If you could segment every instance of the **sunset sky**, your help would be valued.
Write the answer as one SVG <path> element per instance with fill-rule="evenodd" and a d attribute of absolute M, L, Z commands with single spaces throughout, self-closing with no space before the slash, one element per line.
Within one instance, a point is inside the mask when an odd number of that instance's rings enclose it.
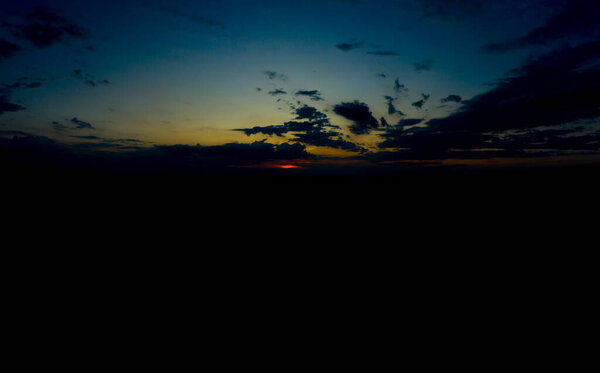
<path fill-rule="evenodd" d="M 600 153 L 600 2 L 594 0 L 313 0 L 291 1 L 259 0 L 176 0 L 56 1 L 1 1 L 0 14 L 0 147 L 24 157 L 38 147 L 69 157 L 107 155 L 113 157 L 167 159 L 164 164 L 199 164 L 217 167 L 323 167 L 354 164 L 390 167 L 407 164 L 521 165 L 599 163 Z"/>

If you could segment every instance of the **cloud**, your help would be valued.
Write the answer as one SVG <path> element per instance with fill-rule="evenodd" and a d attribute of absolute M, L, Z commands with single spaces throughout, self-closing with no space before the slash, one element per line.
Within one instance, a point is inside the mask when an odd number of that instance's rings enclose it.
<path fill-rule="evenodd" d="M 341 43 L 336 45 L 336 48 L 342 51 L 347 52 L 348 52 L 352 50 L 357 49 L 362 47 L 364 43 L 360 42 L 352 42 L 348 43 Z"/>
<path fill-rule="evenodd" d="M 316 108 L 305 105 L 302 107 L 298 108 L 295 112 L 297 116 L 296 119 L 320 120 L 328 119 L 327 118 L 327 116 L 323 113 L 317 110 Z"/>
<path fill-rule="evenodd" d="M 19 79 L 13 83 L 7 84 L 0 88 L 0 114 L 7 112 L 15 112 L 19 111 L 26 110 L 26 108 L 20 105 L 16 104 L 10 102 L 10 98 L 14 90 L 27 89 L 36 89 L 44 86 L 44 81 L 37 80 L 28 82 L 28 78 L 24 77 Z"/>
<path fill-rule="evenodd" d="M 313 157 L 306 151 L 306 147 L 298 143 L 291 144 L 285 143 L 274 145 L 263 140 L 248 144 L 238 143 L 230 143 L 222 145 L 212 146 L 203 146 L 199 145 L 193 146 L 184 145 L 162 146 L 155 147 L 159 154 L 167 155 L 173 158 L 184 161 L 184 163 L 207 161 L 211 162 L 210 166 L 240 165 L 249 164 L 257 164 L 268 161 L 279 160 L 308 159 Z"/>
<path fill-rule="evenodd" d="M 108 85 L 112 84 L 111 82 L 106 79 L 98 80 L 95 79 L 92 75 L 88 73 L 84 73 L 81 69 L 76 69 L 72 71 L 72 75 L 71 76 L 84 82 L 84 84 L 88 86 L 93 88 L 98 86 L 99 85 Z"/>
<path fill-rule="evenodd" d="M 407 118 L 399 121 L 397 125 L 398 128 L 401 128 L 405 126 L 413 126 L 423 122 L 424 120 L 425 119 L 411 118 Z"/>
<path fill-rule="evenodd" d="M 61 123 L 57 122 L 58 121 L 53 121 L 51 124 L 52 128 L 57 131 L 63 131 L 67 129 L 67 127 Z"/>
<path fill-rule="evenodd" d="M 264 74 L 271 80 L 287 81 L 288 79 L 286 75 L 273 71 L 263 71 Z"/>
<path fill-rule="evenodd" d="M 579 119 L 586 119 L 600 116 L 600 67 L 589 62 L 600 60 L 600 42 L 591 42 L 575 47 L 568 46 L 529 61 L 519 68 L 512 71 L 510 76 L 500 81 L 494 89 L 466 101 L 457 112 L 446 118 L 432 121 L 432 125 L 441 128 L 457 127 L 456 128 L 493 131 L 557 125 Z"/>
<path fill-rule="evenodd" d="M 333 131 L 326 132 L 316 127 L 315 129 L 294 135 L 293 141 L 297 141 L 309 145 L 327 147 L 349 151 L 354 152 L 364 152 L 367 150 L 347 140 L 344 140 L 341 133 Z"/>
<path fill-rule="evenodd" d="M 295 111 L 297 115 L 296 119 L 308 119 L 308 121 L 292 121 L 286 122 L 282 125 L 260 126 L 242 129 L 236 129 L 233 131 L 240 131 L 249 136 L 259 134 L 282 137 L 286 134 L 291 133 L 290 141 L 297 142 L 307 145 L 335 148 L 353 152 L 365 152 L 365 149 L 352 142 L 345 140 L 340 132 L 330 130 L 330 128 L 340 128 L 339 126 L 331 125 L 327 116 L 315 108 L 305 105 Z"/>
<path fill-rule="evenodd" d="M 38 48 L 42 49 L 47 48 L 55 44 L 62 42 L 65 37 L 77 39 L 85 38 L 85 32 L 80 27 L 49 11 L 41 8 L 37 8 L 27 16 L 29 23 L 23 24 L 16 24 L 4 23 L 3 26 L 9 30 L 13 36 L 30 42 Z"/>
<path fill-rule="evenodd" d="M 0 115 L 6 112 L 16 112 L 26 110 L 26 108 L 20 105 L 12 103 L 9 101 L 9 97 L 6 95 L 0 95 Z"/>
<path fill-rule="evenodd" d="M 277 90 L 269 91 L 268 93 L 269 95 L 274 96 L 287 94 L 287 92 L 282 90 L 283 89 L 275 89 Z"/>
<path fill-rule="evenodd" d="M 422 109 L 422 108 L 427 101 L 429 100 L 430 96 L 431 95 L 423 94 L 422 95 L 422 99 L 411 104 L 412 106 L 418 109 Z"/>
<path fill-rule="evenodd" d="M 12 57 L 13 55 L 22 50 L 22 49 L 23 48 L 16 44 L 9 42 L 5 40 L 0 40 L 0 59 L 8 59 Z"/>
<path fill-rule="evenodd" d="M 326 115 L 315 108 L 305 105 L 295 110 L 296 120 L 309 120 L 304 122 L 294 121 L 290 121 L 286 122 L 282 125 L 258 126 L 250 128 L 235 129 L 233 130 L 243 132 L 248 136 L 258 134 L 262 134 L 272 136 L 282 136 L 290 132 L 304 132 L 320 130 L 325 127 L 339 128 L 339 127 L 331 125 Z"/>
<path fill-rule="evenodd" d="M 47 80 L 31 80 L 28 82 L 26 81 L 30 80 L 26 77 L 22 77 L 15 82 L 10 84 L 6 84 L 3 88 L 0 88 L 0 93 L 9 94 L 14 90 L 19 89 L 35 89 L 43 87 Z"/>
<path fill-rule="evenodd" d="M 376 118 L 372 114 L 368 106 L 364 103 L 357 101 L 352 102 L 344 102 L 339 104 L 334 107 L 334 112 L 343 117 L 354 122 L 350 127 L 350 131 L 354 134 L 360 135 L 361 134 L 368 134 L 370 130 L 379 128 L 379 124 Z"/>
<path fill-rule="evenodd" d="M 426 59 L 426 60 L 419 62 L 417 62 L 413 63 L 413 67 L 416 72 L 430 71 L 432 68 L 433 61 L 430 59 Z"/>
<path fill-rule="evenodd" d="M 311 100 L 316 101 L 322 101 L 321 94 L 319 91 L 315 90 L 300 90 L 295 93 L 296 96 L 305 96 L 310 97 Z"/>
<path fill-rule="evenodd" d="M 389 57 L 396 56 L 400 55 L 396 52 L 390 51 L 371 51 L 367 52 L 368 55 L 372 55 L 382 57 Z"/>
<path fill-rule="evenodd" d="M 446 98 L 442 99 L 441 100 L 442 103 L 446 103 L 451 102 L 459 103 L 462 101 L 462 97 L 457 95 L 455 95 L 451 94 L 453 95 L 448 95 Z"/>
<path fill-rule="evenodd" d="M 249 144 L 233 143 L 213 146 L 167 145 L 158 145 L 151 147 L 141 147 L 124 143 L 120 145 L 113 140 L 105 141 L 101 138 L 90 138 L 91 142 L 72 144 L 63 144 L 42 136 L 36 136 L 19 131 L 4 134 L 12 138 L 0 137 L 0 162 L 8 168 L 30 171 L 34 168 L 40 169 L 78 171 L 87 173 L 99 171 L 137 173 L 142 172 L 225 172 L 236 166 L 255 165 L 272 161 L 289 161 L 315 158 L 306 151 L 306 147 L 299 143 L 270 144 L 265 141 L 254 142 Z M 130 151 L 113 152 L 111 148 Z"/>
<path fill-rule="evenodd" d="M 523 35 L 517 38 L 497 43 L 491 43 L 487 44 L 483 47 L 483 51 L 489 53 L 500 53 L 533 46 L 545 45 L 555 41 L 570 37 L 597 38 L 600 36 L 600 2 L 587 0 L 568 0 L 559 12 L 545 21 L 543 25 L 535 28 Z"/>
<path fill-rule="evenodd" d="M 405 86 L 404 84 L 400 84 L 399 79 L 400 78 L 396 78 L 394 84 L 393 90 L 397 93 L 399 94 L 403 94 L 407 92 L 408 90 Z"/>
<path fill-rule="evenodd" d="M 442 159 L 453 158 L 478 159 L 506 157 L 515 158 L 545 157 L 555 155 L 600 154 L 600 66 L 589 63 L 600 59 L 600 42 L 591 42 L 575 47 L 565 47 L 528 61 L 505 78 L 499 81 L 496 87 L 467 101 L 455 112 L 447 117 L 428 120 L 424 128 L 413 128 L 406 130 L 397 126 L 380 135 L 385 140 L 378 145 L 383 149 L 397 149 L 385 155 L 397 159 Z"/>
<path fill-rule="evenodd" d="M 389 96 L 385 96 L 385 98 L 387 102 L 388 110 L 388 114 L 392 115 L 394 114 L 405 115 L 405 114 L 398 110 L 396 108 L 393 104 L 394 100 L 395 100 L 393 97 Z"/>
<path fill-rule="evenodd" d="M 77 125 L 78 126 L 74 128 L 76 129 L 96 129 L 90 123 L 83 121 L 80 120 L 75 117 L 71 119 L 71 123 L 73 123 Z"/>

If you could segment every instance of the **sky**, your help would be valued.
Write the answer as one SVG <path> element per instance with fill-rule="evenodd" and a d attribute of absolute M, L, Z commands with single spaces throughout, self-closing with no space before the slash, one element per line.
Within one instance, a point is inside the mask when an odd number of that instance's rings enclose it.
<path fill-rule="evenodd" d="M 85 167 L 90 163 L 125 164 L 134 169 L 243 169 L 264 168 L 332 170 L 336 168 L 399 170 L 405 167 L 461 166 L 474 167 L 598 164 L 600 156 L 600 3 L 593 0 L 359 0 L 249 1 L 229 0 L 71 1 L 5 1 L 0 4 L 0 147 L 5 161 L 21 165 L 51 159 L 53 164 L 68 163 Z"/>

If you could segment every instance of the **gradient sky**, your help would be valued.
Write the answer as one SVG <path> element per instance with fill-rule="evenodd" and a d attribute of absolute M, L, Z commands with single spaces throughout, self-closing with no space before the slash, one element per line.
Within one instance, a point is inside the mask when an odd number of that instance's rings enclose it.
<path fill-rule="evenodd" d="M 379 164 L 402 162 L 445 162 L 463 163 L 500 162 L 526 163 L 536 160 L 558 163 L 557 159 L 582 161 L 597 160 L 599 147 L 600 87 L 599 6 L 597 1 L 535 0 L 515 1 L 367 0 L 241 1 L 237 0 L 169 1 L 70 1 L 1 2 L 0 43 L 0 133 L 5 140 L 17 136 L 37 136 L 80 149 L 138 151 L 178 145 L 216 149 L 234 144 L 300 145 L 307 154 L 332 162 L 342 159 Z M 301 117 L 299 108 L 315 108 L 317 116 Z M 285 125 L 291 121 L 307 125 L 300 131 Z"/>

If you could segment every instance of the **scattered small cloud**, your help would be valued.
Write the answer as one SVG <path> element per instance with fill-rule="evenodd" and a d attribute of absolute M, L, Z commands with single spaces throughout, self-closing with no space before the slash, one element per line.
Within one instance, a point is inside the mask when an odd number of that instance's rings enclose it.
<path fill-rule="evenodd" d="M 67 37 L 75 39 L 84 39 L 86 35 L 82 28 L 75 24 L 69 22 L 62 17 L 42 8 L 37 8 L 26 17 L 28 23 L 20 24 L 14 24 L 6 22 L 3 25 L 14 37 L 28 41 L 41 50 L 60 43 Z"/>
<path fill-rule="evenodd" d="M 288 80 L 288 77 L 286 75 L 273 71 L 264 71 L 263 73 L 271 80 L 286 81 Z"/>
<path fill-rule="evenodd" d="M 385 98 L 387 102 L 388 110 L 388 114 L 393 115 L 393 114 L 397 114 L 402 116 L 405 115 L 405 114 L 398 110 L 396 108 L 393 103 L 395 99 L 393 97 L 389 96 L 385 96 Z"/>
<path fill-rule="evenodd" d="M 346 43 L 341 43 L 336 45 L 336 48 L 342 51 L 347 52 L 356 49 L 360 48 L 365 44 L 361 42 L 344 42 Z"/>
<path fill-rule="evenodd" d="M 399 78 L 396 78 L 395 80 L 393 89 L 396 93 L 400 94 L 404 94 L 409 91 L 408 90 L 404 84 L 402 84 L 399 82 Z"/>
<path fill-rule="evenodd" d="M 442 103 L 446 103 L 451 102 L 459 103 L 462 101 L 462 97 L 461 96 L 452 94 L 452 95 L 447 96 L 447 97 L 440 100 Z"/>
<path fill-rule="evenodd" d="M 87 122 L 80 120 L 75 117 L 71 119 L 71 123 L 73 123 L 77 125 L 75 128 L 76 129 L 95 129 L 95 127 L 91 124 Z"/>
<path fill-rule="evenodd" d="M 367 52 L 368 55 L 372 55 L 382 57 L 391 57 L 400 55 L 396 52 L 392 51 L 371 51 Z"/>
<path fill-rule="evenodd" d="M 323 101 L 323 99 L 320 92 L 316 90 L 300 90 L 295 93 L 296 96 L 306 96 L 310 98 L 311 100 L 316 101 Z"/>
<path fill-rule="evenodd" d="M 413 67 L 416 72 L 430 71 L 432 68 L 433 61 L 430 59 L 426 59 L 426 60 L 419 62 L 417 62 L 413 63 Z"/>
<path fill-rule="evenodd" d="M 61 123 L 56 121 L 53 121 L 51 124 L 52 128 L 57 131 L 63 131 L 67 129 L 69 128 L 67 127 Z"/>
<path fill-rule="evenodd" d="M 427 101 L 429 100 L 430 96 L 431 95 L 423 94 L 422 95 L 422 99 L 411 104 L 412 106 L 418 109 L 422 109 L 422 108 Z"/>
<path fill-rule="evenodd" d="M 108 85 L 112 84 L 109 80 L 105 79 L 98 80 L 92 75 L 88 73 L 84 73 L 81 69 L 74 69 L 72 72 L 71 76 L 74 78 L 81 80 L 86 86 L 94 88 L 100 85 Z"/>
<path fill-rule="evenodd" d="M 277 90 L 269 91 L 268 94 L 272 96 L 283 95 L 287 94 L 287 92 L 281 89 L 275 89 Z"/>

